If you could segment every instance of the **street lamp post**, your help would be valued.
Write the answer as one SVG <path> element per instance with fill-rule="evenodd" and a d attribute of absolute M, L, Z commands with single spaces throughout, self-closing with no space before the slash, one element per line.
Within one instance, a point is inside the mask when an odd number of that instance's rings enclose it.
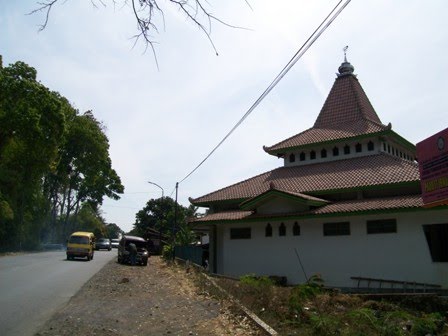
<path fill-rule="evenodd" d="M 162 190 L 162 200 L 164 197 L 164 189 L 159 185 L 153 182 L 149 181 L 148 182 L 148 183 L 156 186 Z"/>

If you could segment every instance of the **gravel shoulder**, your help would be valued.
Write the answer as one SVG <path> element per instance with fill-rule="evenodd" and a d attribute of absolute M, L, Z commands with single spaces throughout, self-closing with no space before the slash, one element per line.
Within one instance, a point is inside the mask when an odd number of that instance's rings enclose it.
<path fill-rule="evenodd" d="M 254 328 L 246 318 L 235 313 L 230 302 L 215 300 L 198 288 L 195 281 L 195 273 L 189 272 L 184 268 L 176 265 L 168 265 L 158 257 L 151 257 L 147 267 L 122 265 L 113 260 L 89 280 L 61 311 L 57 312 L 35 336 L 79 335 L 260 335 L 259 331 Z"/>

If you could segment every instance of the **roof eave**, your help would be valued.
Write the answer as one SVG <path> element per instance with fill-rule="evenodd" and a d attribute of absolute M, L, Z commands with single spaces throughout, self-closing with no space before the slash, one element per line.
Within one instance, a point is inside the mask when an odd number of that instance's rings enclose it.
<path fill-rule="evenodd" d="M 276 150 L 269 150 L 275 146 L 269 147 L 265 147 L 263 148 L 268 154 L 276 156 L 284 156 L 286 152 L 297 151 L 303 149 L 315 148 L 317 146 L 322 146 L 334 144 L 339 142 L 351 140 L 351 141 L 356 140 L 360 140 L 389 134 L 391 132 L 398 137 L 407 142 L 407 141 L 394 132 L 387 130 L 383 130 L 383 131 L 353 136 L 349 137 L 345 137 L 326 141 L 309 143 L 304 145 L 287 147 L 280 148 Z M 413 144 L 408 142 L 411 146 Z"/>

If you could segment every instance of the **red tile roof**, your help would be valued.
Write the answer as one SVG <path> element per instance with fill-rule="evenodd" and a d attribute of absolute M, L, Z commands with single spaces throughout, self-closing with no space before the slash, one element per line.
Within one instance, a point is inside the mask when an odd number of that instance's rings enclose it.
<path fill-rule="evenodd" d="M 415 182 L 419 181 L 418 163 L 401 159 L 384 153 L 374 155 L 341 160 L 324 162 L 302 166 L 282 167 L 272 170 L 238 183 L 189 201 L 195 204 L 205 205 L 215 202 L 230 200 L 243 200 L 254 197 L 270 189 L 270 184 L 274 183 L 276 188 L 295 193 L 309 193 L 314 194 L 314 192 L 384 185 L 406 182 Z"/>
<path fill-rule="evenodd" d="M 190 222 L 205 222 L 221 220 L 227 220 L 225 221 L 234 220 L 239 220 L 245 218 L 249 216 L 254 212 L 252 211 L 223 211 L 225 212 L 214 213 L 206 215 L 206 216 L 194 219 Z"/>
<path fill-rule="evenodd" d="M 281 152 L 289 148 L 299 147 L 310 144 L 336 140 L 385 131 L 390 129 L 390 126 L 383 125 L 380 120 L 358 80 L 354 75 L 340 76 L 336 80 L 313 127 L 272 146 L 264 148 L 266 152 L 273 154 Z"/>
<path fill-rule="evenodd" d="M 295 192 L 288 191 L 279 189 L 275 187 L 274 182 L 271 182 L 269 190 L 261 194 L 249 199 L 245 201 L 240 204 L 240 208 L 246 210 L 253 209 L 259 201 L 263 201 L 266 196 L 275 195 L 278 197 L 283 195 L 287 195 L 295 197 L 296 199 L 300 199 L 313 202 L 317 204 L 324 204 L 329 202 L 324 199 L 311 196 L 306 194 Z"/>
<path fill-rule="evenodd" d="M 233 211 L 210 214 L 201 218 L 194 220 L 194 223 L 203 223 L 221 221 L 233 221 L 259 219 L 282 217 L 304 217 L 318 215 L 364 212 L 365 211 L 410 209 L 423 207 L 423 202 L 420 195 L 408 195 L 404 196 L 376 199 L 368 199 L 344 201 L 326 205 L 313 210 L 299 213 L 289 213 L 265 215 L 257 214 L 252 211 Z"/>

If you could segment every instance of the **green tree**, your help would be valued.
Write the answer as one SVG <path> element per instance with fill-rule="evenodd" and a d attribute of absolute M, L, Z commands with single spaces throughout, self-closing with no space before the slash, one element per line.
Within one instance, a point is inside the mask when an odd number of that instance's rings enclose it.
<path fill-rule="evenodd" d="M 117 224 L 113 223 L 108 223 L 110 224 L 106 224 L 106 237 L 110 238 L 111 239 L 115 238 L 119 238 L 119 236 L 124 234 L 124 232 Z"/>
<path fill-rule="evenodd" d="M 78 231 L 82 231 L 93 232 L 96 237 L 105 237 L 107 234 L 107 230 L 104 218 L 103 219 L 98 208 L 91 204 L 87 203 L 83 203 L 79 211 L 76 216 L 74 215 L 70 216 L 68 223 L 70 233 L 71 232 Z"/>
<path fill-rule="evenodd" d="M 176 203 L 171 197 L 164 197 L 163 198 L 151 199 L 147 202 L 146 206 L 136 214 L 136 220 L 132 232 L 145 238 L 149 238 L 150 235 L 159 232 L 164 236 L 172 237 L 173 233 L 174 233 L 179 244 L 187 244 L 193 241 L 195 236 L 191 231 L 187 222 L 189 218 L 196 216 L 197 209 L 193 206 L 187 207 L 177 204 L 177 213 L 176 224 L 175 221 L 175 213 Z"/>
<path fill-rule="evenodd" d="M 59 150 L 58 163 L 54 170 L 47 177 L 48 184 L 47 189 L 51 200 L 53 219 L 59 218 L 61 224 L 60 233 L 65 236 L 71 230 L 68 224 L 70 216 L 77 216 L 81 206 L 85 201 L 95 207 L 101 205 L 105 196 L 116 200 L 120 198 L 119 194 L 123 193 L 124 188 L 118 175 L 112 167 L 109 151 L 109 143 L 102 124 L 95 119 L 93 113 L 89 111 L 81 115 L 71 113 L 68 119 L 66 136 Z"/>
<path fill-rule="evenodd" d="M 56 159 L 58 147 L 65 130 L 65 116 L 61 108 L 60 94 L 53 92 L 36 80 L 37 71 L 23 62 L 17 62 L 7 67 L 0 66 L 0 204 L 0 241 L 3 248 L 32 247 L 38 242 L 39 232 L 43 224 L 48 208 L 42 193 L 42 178 Z"/>
<path fill-rule="evenodd" d="M 100 234 L 105 234 L 105 224 L 98 211 L 104 197 L 118 199 L 124 188 L 118 175 L 112 167 L 109 151 L 109 144 L 103 125 L 97 121 L 90 111 L 80 115 L 65 98 L 47 88 L 37 80 L 37 71 L 23 62 L 18 62 L 3 68 L 0 55 L 0 249 L 36 248 L 42 240 L 63 241 L 70 229 L 80 224 L 91 223 L 94 230 L 98 229 Z M 96 215 L 88 214 L 87 204 Z M 87 220 L 86 216 L 93 220 Z"/>

